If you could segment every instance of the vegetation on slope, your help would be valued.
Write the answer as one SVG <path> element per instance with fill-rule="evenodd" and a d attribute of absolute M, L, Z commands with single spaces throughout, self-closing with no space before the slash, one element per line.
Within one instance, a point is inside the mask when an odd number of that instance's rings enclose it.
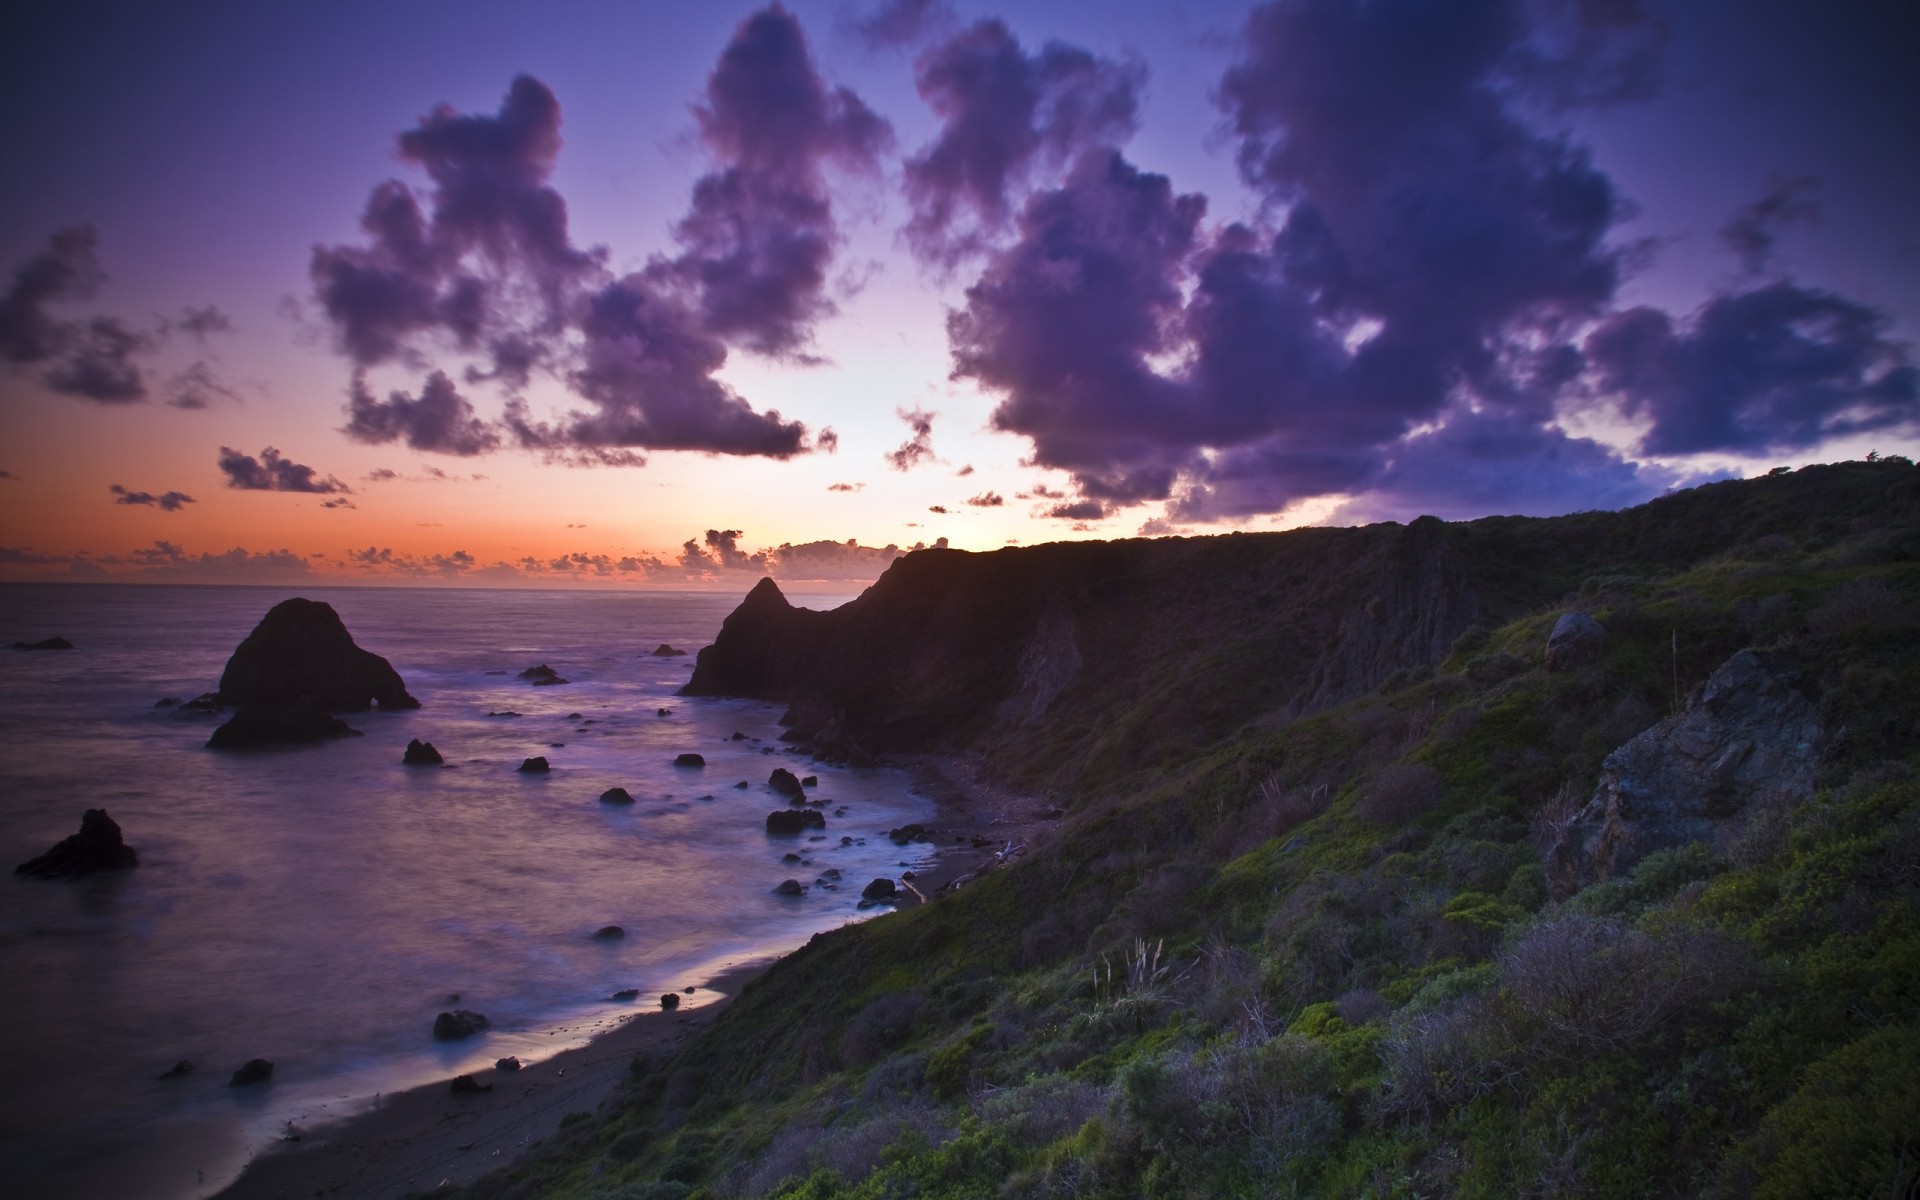
<path fill-rule="evenodd" d="M 1449 526 L 1493 617 L 1462 635 L 1449 655 L 1305 720 L 1249 722 L 1206 744 L 1165 744 L 1150 765 L 1085 773 L 1055 844 L 938 902 L 821 936 L 749 987 L 706 1033 L 668 1060 L 639 1062 L 624 1096 L 470 1195 L 601 1200 L 1042 1196 L 1912 1196 L 1920 1181 L 1920 496 L 1912 464 L 1890 459 L 1702 488 L 1628 513 Z M 1630 873 L 1554 899 L 1541 860 L 1554 813 L 1591 792 L 1605 755 L 1679 706 L 1716 665 L 1742 646 L 1792 647 L 1828 734 L 1820 788 L 1808 803 L 1744 813 L 1718 853 L 1696 844 L 1649 855 Z M 1553 619 L 1575 606 L 1607 627 L 1605 654 L 1575 671 L 1546 672 L 1540 658 Z"/>

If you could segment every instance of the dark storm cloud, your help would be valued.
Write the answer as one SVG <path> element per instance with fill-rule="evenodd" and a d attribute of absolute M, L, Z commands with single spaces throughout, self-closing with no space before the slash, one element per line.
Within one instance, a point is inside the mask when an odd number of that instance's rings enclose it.
<path fill-rule="evenodd" d="M 443 372 L 435 371 L 428 378 L 417 398 L 395 390 L 385 402 L 377 399 L 365 384 L 364 376 L 356 375 L 349 390 L 349 424 L 342 430 L 350 437 L 371 445 L 404 440 L 412 449 L 464 456 L 480 455 L 498 447 L 500 432 L 477 417 L 471 403 L 457 392 L 452 380 Z"/>
<path fill-rule="evenodd" d="M 148 399 L 143 373 L 137 359 L 153 349 L 154 340 L 113 317 L 97 316 L 72 326 L 63 357 L 44 372 L 43 380 L 51 390 L 104 404 L 134 404 Z"/>
<path fill-rule="evenodd" d="M 1175 195 L 1166 177 L 1140 172 L 1114 152 L 1096 151 L 1082 158 L 1061 188 L 1033 195 L 1018 217 L 1019 241 L 995 254 L 948 322 L 954 373 L 1005 395 L 991 417 L 995 428 L 1031 437 L 1036 464 L 1073 471 L 1083 488 L 1135 499 L 1162 496 L 1184 451 L 1166 443 L 1189 420 L 1183 388 L 1151 370 L 1146 359 L 1169 347 L 1168 327 L 1182 306 L 1179 278 L 1205 208 L 1202 197 Z"/>
<path fill-rule="evenodd" d="M 1105 149 L 1083 154 L 1063 182 L 1025 199 L 1012 243 L 994 252 L 948 324 L 954 371 L 1000 396 L 992 424 L 1030 439 L 1033 464 L 1070 471 L 1078 496 L 1047 513 L 1085 520 L 1140 501 L 1170 499 L 1169 514 L 1195 521 L 1274 511 L 1319 495 L 1372 496 L 1378 512 L 1432 497 L 1426 508 L 1558 511 L 1648 498 L 1675 478 L 1560 430 L 1559 416 L 1602 397 L 1649 426 L 1639 450 L 1650 455 L 1810 446 L 1831 435 L 1896 427 L 1913 419 L 1914 375 L 1872 308 L 1787 285 L 1717 298 L 1686 328 L 1655 310 L 1612 311 L 1629 260 L 1612 236 L 1631 208 L 1584 149 L 1546 125 L 1571 108 L 1647 93 L 1666 31 L 1629 2 L 1530 7 L 1504 0 L 1433 4 L 1284 0 L 1257 9 L 1218 92 L 1243 174 L 1277 224 L 1202 229 L 1203 203 Z M 1751 257 L 1765 257 L 1782 222 L 1805 218 L 1805 184 L 1793 182 L 1741 215 L 1728 234 Z M 1504 480 L 1506 503 L 1477 481 Z"/>
<path fill-rule="evenodd" d="M 442 336 L 464 351 L 484 353 L 497 346 L 493 370 L 511 379 L 524 380 L 534 345 L 563 328 L 572 291 L 599 273 L 599 254 L 574 248 L 568 236 L 566 202 L 547 182 L 560 147 L 558 102 L 544 84 L 524 74 L 514 80 L 496 115 L 462 115 L 443 104 L 397 140 L 400 158 L 425 170 L 434 185 L 428 203 L 404 184 L 390 180 L 374 189 L 361 218 L 365 245 L 316 247 L 309 267 L 316 293 L 332 325 L 339 349 L 363 368 L 400 357 L 421 334 Z"/>
<path fill-rule="evenodd" d="M 913 430 L 913 436 L 894 451 L 886 453 L 883 457 L 896 471 L 906 472 L 924 463 L 939 461 L 932 447 L 932 422 L 938 414 L 920 409 L 898 409 L 895 414 Z"/>
<path fill-rule="evenodd" d="M 1001 21 L 985 19 L 923 54 L 916 64 L 917 91 L 943 122 L 937 138 L 905 164 L 906 190 L 914 212 L 906 231 L 909 243 L 924 259 L 950 266 L 978 250 L 1010 223 L 1016 191 L 1037 171 L 1064 168 L 1083 148 L 1118 144 L 1135 130 L 1145 71 L 1138 64 L 1104 60 L 1076 47 L 1052 41 L 1030 56 Z"/>
<path fill-rule="evenodd" d="M 1738 255 L 1749 274 L 1760 274 L 1773 263 L 1775 247 L 1785 229 L 1798 222 L 1818 222 L 1820 215 L 1818 180 L 1810 176 L 1798 176 L 1774 182 L 1763 195 L 1734 213 L 1718 232 L 1721 240 Z"/>
<path fill-rule="evenodd" d="M 574 390 L 594 407 L 555 425 L 533 421 L 520 407 L 510 407 L 506 420 L 521 444 L 538 449 L 645 447 L 786 458 L 806 450 L 804 424 L 783 421 L 777 411 L 755 412 L 747 402 L 714 375 L 726 361 L 726 345 L 703 328 L 696 314 L 637 274 L 605 288 L 590 299 L 580 328 L 584 336 L 581 365 L 570 378 Z"/>
<path fill-rule="evenodd" d="M 72 324 L 46 312 L 48 304 L 90 299 L 104 278 L 97 261 L 98 234 L 91 225 L 81 225 L 54 233 L 45 249 L 32 256 L 15 274 L 12 285 L 0 300 L 0 353 L 14 363 L 39 363 L 62 353 L 72 333 Z"/>
<path fill-rule="evenodd" d="M 227 477 L 227 486 L 234 489 L 322 494 L 350 493 L 351 489 L 332 476 L 320 478 L 316 470 L 286 458 L 270 445 L 256 458 L 224 446 L 220 450 L 217 466 Z"/>
<path fill-rule="evenodd" d="M 114 503 L 123 505 L 156 507 L 163 511 L 179 511 L 187 504 L 196 502 L 192 496 L 176 491 L 169 491 L 157 496 L 148 492 L 130 490 L 116 483 L 109 485 L 109 491 L 116 496 Z"/>
<path fill-rule="evenodd" d="M 829 88 L 816 71 L 804 33 L 794 16 L 777 5 L 750 16 L 739 26 L 708 79 L 705 100 L 695 111 L 702 140 L 721 168 L 696 182 L 689 211 L 674 231 L 686 250 L 671 266 L 672 275 L 693 290 L 705 331 L 767 356 L 793 356 L 805 349 L 814 322 L 835 310 L 825 291 L 827 269 L 838 237 L 824 171 L 829 165 L 856 171 L 871 170 L 891 141 L 891 127 L 847 88 Z"/>
<path fill-rule="evenodd" d="M 886 49 L 909 45 L 953 23 L 955 17 L 949 0 L 884 0 L 869 12 L 848 11 L 840 20 L 842 30 L 871 49 Z"/>
<path fill-rule="evenodd" d="M 1829 437 L 1914 426 L 1920 419 L 1920 377 L 1901 346 L 1886 339 L 1886 320 L 1878 311 L 1832 294 L 1781 281 L 1749 291 L 1718 297 L 1682 325 L 1663 312 L 1643 307 L 1614 314 L 1599 326 L 1585 343 L 1598 383 L 1628 414 L 1651 421 L 1640 445 L 1649 454 L 1806 449 Z"/>

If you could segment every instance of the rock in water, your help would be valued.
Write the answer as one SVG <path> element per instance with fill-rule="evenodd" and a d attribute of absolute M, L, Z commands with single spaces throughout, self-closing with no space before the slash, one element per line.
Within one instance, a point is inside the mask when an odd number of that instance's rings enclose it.
<path fill-rule="evenodd" d="M 535 686 L 550 686 L 563 685 L 571 682 L 545 663 L 528 668 L 519 673 L 518 678 L 531 682 Z"/>
<path fill-rule="evenodd" d="M 363 711 L 375 705 L 383 709 L 413 709 L 421 706 L 406 690 L 403 679 L 384 658 L 358 647 L 330 604 L 297 598 L 275 605 L 233 653 L 221 677 L 218 693 L 222 703 L 242 708 L 257 705 L 292 705 L 308 697 L 328 712 Z"/>
<path fill-rule="evenodd" d="M 63 637 L 55 636 L 36 643 L 20 642 L 11 642 L 11 648 L 17 650 L 73 650 L 75 645 Z"/>
<path fill-rule="evenodd" d="M 868 884 L 861 893 L 863 900 L 888 900 L 896 898 L 898 894 L 898 887 L 892 879 L 878 878 Z"/>
<path fill-rule="evenodd" d="M 626 789 L 619 787 L 613 787 L 608 789 L 599 796 L 599 800 L 604 803 L 629 804 L 634 803 L 634 798 Z"/>
<path fill-rule="evenodd" d="M 1604 647 L 1605 633 L 1599 622 L 1583 612 L 1567 612 L 1557 620 L 1550 634 L 1545 653 L 1545 665 L 1550 670 L 1569 670 L 1597 659 Z"/>
<path fill-rule="evenodd" d="M 704 757 L 700 754 L 695 752 L 683 752 L 676 757 L 674 765 L 678 767 L 702 767 L 706 765 Z"/>
<path fill-rule="evenodd" d="M 433 1037 L 439 1040 L 460 1040 L 474 1035 L 489 1027 L 491 1022 L 484 1014 L 470 1010 L 457 1010 L 450 1012 L 444 1011 L 438 1014 L 433 1025 Z"/>
<path fill-rule="evenodd" d="M 307 743 L 360 735 L 310 696 L 288 704 L 260 704 L 243 708 L 215 730 L 205 746 L 211 749 L 242 749 L 277 745 Z"/>
<path fill-rule="evenodd" d="M 234 1087 L 246 1086 L 267 1081 L 271 1076 L 275 1065 L 270 1061 L 259 1057 L 248 1061 L 232 1073 L 228 1086 Z"/>
<path fill-rule="evenodd" d="M 408 743 L 403 756 L 403 763 L 407 765 L 441 765 L 444 761 L 443 757 L 432 744 L 413 739 Z"/>
<path fill-rule="evenodd" d="M 44 853 L 17 866 L 16 873 L 45 878 L 68 878 L 105 870 L 116 870 L 134 867 L 138 860 L 134 849 L 124 844 L 121 830 L 104 809 L 89 809 L 84 812 L 79 832 L 64 839 Z"/>
<path fill-rule="evenodd" d="M 776 793 L 790 797 L 804 797 L 804 789 L 800 781 L 792 772 L 785 768 L 774 768 L 767 783 Z"/>
<path fill-rule="evenodd" d="M 450 1085 L 450 1092 L 457 1094 L 473 1094 L 491 1091 L 494 1086 L 490 1083 L 483 1084 L 470 1074 L 465 1074 L 454 1077 Z"/>
<path fill-rule="evenodd" d="M 545 756 L 535 756 L 524 759 L 522 764 L 517 768 L 518 772 L 531 774 L 548 773 L 551 767 Z"/>
<path fill-rule="evenodd" d="M 674 648 L 669 644 L 663 643 L 650 653 L 652 657 L 660 658 L 667 657 L 682 657 L 686 655 L 687 651 Z"/>
<path fill-rule="evenodd" d="M 660 1007 L 666 1011 L 672 1011 L 678 1008 L 680 1003 L 680 998 L 678 994 L 669 992 L 664 994 L 660 998 Z"/>
<path fill-rule="evenodd" d="M 775 894 L 783 896 L 798 896 L 803 894 L 805 888 L 795 879 L 785 879 L 772 890 Z"/>
<path fill-rule="evenodd" d="M 825 817 L 816 809 L 788 809 L 768 813 L 766 820 L 766 830 L 769 834 L 784 835 L 798 834 L 810 829 L 821 829 L 826 827 Z"/>

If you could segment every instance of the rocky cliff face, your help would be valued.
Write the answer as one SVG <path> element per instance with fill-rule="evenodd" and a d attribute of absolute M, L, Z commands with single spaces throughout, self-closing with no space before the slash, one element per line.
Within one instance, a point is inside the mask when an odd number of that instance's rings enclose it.
<path fill-rule="evenodd" d="M 1698 841 L 1720 848 L 1732 834 L 1742 813 L 1771 804 L 1796 803 L 1811 798 L 1823 740 L 1815 705 L 1800 691 L 1800 671 L 1788 655 L 1742 650 L 1717 668 L 1692 706 L 1638 735 L 1604 760 L 1602 780 L 1590 800 L 1561 833 L 1548 858 L 1554 883 L 1561 892 L 1624 874 L 1649 853 Z"/>
<path fill-rule="evenodd" d="M 860 599 L 825 614 L 791 607 L 771 580 L 762 581 L 728 620 L 715 644 L 701 651 L 686 693 L 744 695 L 786 701 L 792 736 L 854 759 L 885 752 L 976 747 L 1031 781 L 1147 763 L 1163 751 L 1206 743 L 1258 718 L 1289 719 L 1338 704 L 1376 686 L 1395 670 L 1434 662 L 1480 611 L 1467 571 L 1448 543 L 1446 526 L 1427 519 L 1411 525 L 1197 539 L 1063 544 L 976 554 L 947 550 L 918 552 L 900 560 Z"/>

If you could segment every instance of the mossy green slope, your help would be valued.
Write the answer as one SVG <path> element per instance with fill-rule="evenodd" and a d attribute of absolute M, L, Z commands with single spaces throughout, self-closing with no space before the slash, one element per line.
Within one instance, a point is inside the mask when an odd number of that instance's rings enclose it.
<path fill-rule="evenodd" d="M 609 1200 L 649 1197 L 1332 1196 L 1911 1196 L 1920 1175 L 1920 618 L 1920 526 L 1915 468 L 1893 459 L 1700 488 L 1627 513 L 1447 526 L 1490 614 L 1449 653 L 1322 712 L 1283 722 L 1256 703 L 1225 733 L 1164 742 L 1150 761 L 1117 757 L 1077 776 L 1064 833 L 1044 851 L 930 905 L 820 936 L 748 987 L 714 1025 L 668 1060 L 640 1062 L 620 1099 L 468 1195 Z M 1539 847 L 1541 809 L 1591 790 L 1604 755 L 1672 710 L 1731 652 L 1747 645 L 1792 647 L 1829 736 L 1818 794 L 1802 805 L 1746 815 L 1718 853 L 1696 844 L 1649 855 L 1630 874 L 1551 900 Z M 1546 672 L 1540 653 L 1557 612 L 1587 610 L 1609 630 L 1603 656 L 1576 671 Z M 1214 703 L 1228 712 L 1243 681 L 1224 671 Z"/>

